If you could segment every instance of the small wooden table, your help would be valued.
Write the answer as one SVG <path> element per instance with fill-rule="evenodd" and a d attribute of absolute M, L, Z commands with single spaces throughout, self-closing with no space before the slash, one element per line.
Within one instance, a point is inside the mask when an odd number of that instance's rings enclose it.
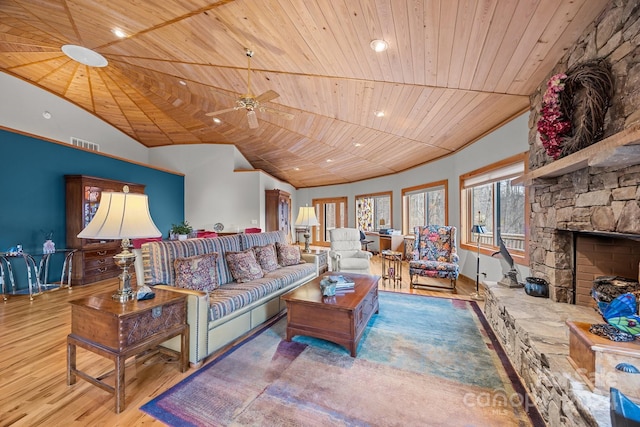
<path fill-rule="evenodd" d="M 381 276 L 350 273 L 339 273 L 344 277 L 353 280 L 355 284 L 353 291 L 344 293 L 339 292 L 333 297 L 323 297 L 320 288 L 320 282 L 323 277 L 334 273 L 329 272 L 285 294 L 281 297 L 287 304 L 287 319 L 286 340 L 290 341 L 294 335 L 304 335 L 327 340 L 343 346 L 350 350 L 351 357 L 356 357 L 358 344 L 365 328 L 371 316 L 379 311 L 378 298 L 378 283 Z"/>
<path fill-rule="evenodd" d="M 70 301 L 72 305 L 71 333 L 67 339 L 67 385 L 75 384 L 77 376 L 115 395 L 115 409 L 118 414 L 125 408 L 125 363 L 126 359 L 156 347 L 170 338 L 181 335 L 181 349 L 179 360 L 181 372 L 188 370 L 188 326 L 186 322 L 186 295 L 164 290 L 155 289 L 155 299 L 122 303 L 112 299 L 112 293 L 106 293 Z M 76 368 L 76 345 L 114 361 L 115 365 L 115 387 L 102 381 L 108 374 L 95 378 Z"/>

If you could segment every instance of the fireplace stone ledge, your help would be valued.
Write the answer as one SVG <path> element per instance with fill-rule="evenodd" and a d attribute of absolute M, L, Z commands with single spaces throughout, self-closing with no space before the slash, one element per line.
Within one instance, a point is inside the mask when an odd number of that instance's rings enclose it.
<path fill-rule="evenodd" d="M 592 392 L 568 361 L 569 351 L 569 327 L 565 324 L 567 320 L 592 323 L 603 323 L 602 319 L 592 308 L 556 302 L 546 298 L 529 297 L 522 288 L 507 288 L 499 285 L 495 282 L 485 282 L 486 296 L 484 311 L 487 319 L 505 350 L 514 368 L 519 375 L 547 424 L 551 426 L 610 426 L 609 397 Z"/>

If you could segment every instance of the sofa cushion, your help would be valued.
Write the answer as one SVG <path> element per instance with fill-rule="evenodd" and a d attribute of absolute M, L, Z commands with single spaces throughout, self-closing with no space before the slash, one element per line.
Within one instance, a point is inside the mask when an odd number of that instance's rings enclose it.
<path fill-rule="evenodd" d="M 263 297 L 280 289 L 282 284 L 275 278 L 266 276 L 261 278 L 253 280 L 249 282 L 241 283 L 233 282 L 225 285 L 224 290 L 233 290 L 249 292 L 251 295 L 251 301 L 255 301 Z"/>
<path fill-rule="evenodd" d="M 225 252 L 225 259 L 233 277 L 237 282 L 242 283 L 257 279 L 263 277 L 264 274 L 255 256 L 253 249 L 252 248 L 239 252 Z"/>
<path fill-rule="evenodd" d="M 277 269 L 271 272 L 265 273 L 265 278 L 276 279 L 278 283 L 278 289 L 281 289 L 293 283 L 298 281 L 312 273 L 316 273 L 316 266 L 312 263 L 302 263 Z"/>
<path fill-rule="evenodd" d="M 280 231 L 274 231 L 272 232 L 240 234 L 239 237 L 242 246 L 242 250 L 245 250 L 255 246 L 263 246 L 272 243 L 280 242 L 281 243 L 287 243 L 288 241 L 287 233 L 283 231 L 279 230 Z"/>
<path fill-rule="evenodd" d="M 217 267 L 218 253 L 211 253 L 209 254 L 199 255 L 182 258 L 178 258 L 174 261 L 175 275 L 176 275 L 175 282 L 176 287 L 210 292 L 219 287 L 217 272 Z"/>
<path fill-rule="evenodd" d="M 274 242 L 263 246 L 254 246 L 252 249 L 254 250 L 255 256 L 262 269 L 266 273 L 277 269 L 281 266 L 278 265 L 278 259 L 276 250 Z"/>
<path fill-rule="evenodd" d="M 278 242 L 276 245 L 277 254 L 278 258 L 278 262 L 282 267 L 294 265 L 299 264 L 305 261 L 301 260 L 300 247 L 296 245 L 291 245 L 283 244 Z"/>
<path fill-rule="evenodd" d="M 141 248 L 143 257 L 144 281 L 145 285 L 165 284 L 174 285 L 175 279 L 174 259 L 216 252 L 221 255 L 217 263 L 217 272 L 218 282 L 222 284 L 234 281 L 222 254 L 228 251 L 241 251 L 240 240 L 237 235 L 212 238 L 199 238 L 182 241 L 165 241 L 144 243 Z"/>

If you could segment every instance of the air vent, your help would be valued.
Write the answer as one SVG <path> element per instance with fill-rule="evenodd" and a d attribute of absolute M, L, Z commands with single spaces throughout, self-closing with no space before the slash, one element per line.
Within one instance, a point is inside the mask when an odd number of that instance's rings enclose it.
<path fill-rule="evenodd" d="M 78 147 L 84 148 L 90 150 L 99 152 L 100 150 L 99 144 L 84 140 L 75 137 L 71 137 L 70 140 L 71 145 Z"/>

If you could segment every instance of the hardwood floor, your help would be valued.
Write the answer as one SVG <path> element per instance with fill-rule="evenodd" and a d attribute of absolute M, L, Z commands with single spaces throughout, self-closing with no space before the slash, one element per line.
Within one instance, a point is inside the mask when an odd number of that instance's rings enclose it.
<path fill-rule="evenodd" d="M 74 385 L 66 386 L 66 337 L 70 330 L 70 300 L 97 293 L 113 291 L 117 286 L 115 279 L 87 286 L 51 291 L 35 297 L 34 301 L 30 302 L 28 296 L 13 296 L 0 307 L 1 350 L 0 355 L 0 426 L 105 426 L 164 425 L 137 409 L 143 404 L 196 371 L 190 369 L 185 373 L 180 372 L 176 363 L 167 360 L 160 354 L 128 360 L 126 371 L 126 409 L 118 415 L 114 411 L 114 396 L 81 379 Z M 466 281 L 459 280 L 456 295 L 451 292 L 409 288 L 408 266 L 403 262 L 403 280 L 401 286 L 381 282 L 380 289 L 391 291 L 460 298 L 468 298 L 474 287 Z M 78 367 L 96 376 L 112 370 L 114 365 L 108 360 L 78 347 L 77 359 Z M 372 258 L 372 273 L 381 274 L 381 264 L 379 255 Z"/>

